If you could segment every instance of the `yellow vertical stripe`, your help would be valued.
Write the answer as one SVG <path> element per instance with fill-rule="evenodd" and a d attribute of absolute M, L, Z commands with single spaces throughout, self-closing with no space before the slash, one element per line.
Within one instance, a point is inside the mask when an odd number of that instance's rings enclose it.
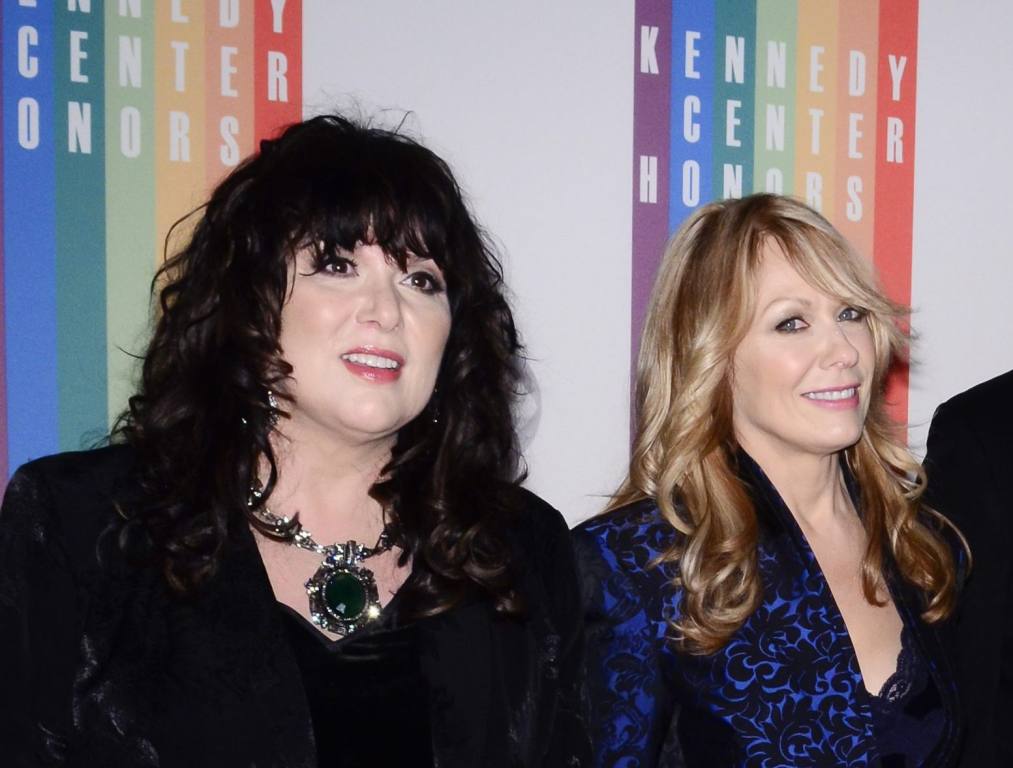
<path fill-rule="evenodd" d="M 176 220 L 188 213 L 201 203 L 206 195 L 205 148 L 206 127 L 205 114 L 205 23 L 204 4 L 193 0 L 180 0 L 176 2 L 160 2 L 156 4 L 155 64 L 156 72 L 155 113 L 156 234 L 158 245 L 156 260 L 161 259 L 165 237 Z M 178 247 L 189 228 L 181 227 L 174 231 L 169 253 Z"/>

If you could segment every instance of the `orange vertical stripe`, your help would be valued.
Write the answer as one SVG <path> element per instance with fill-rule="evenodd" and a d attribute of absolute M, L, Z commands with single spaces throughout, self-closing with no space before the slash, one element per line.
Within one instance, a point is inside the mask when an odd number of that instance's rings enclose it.
<path fill-rule="evenodd" d="M 837 105 L 838 77 L 837 29 L 838 21 L 838 0 L 798 0 L 797 94 L 796 109 L 795 194 L 828 216 L 834 211 L 836 187 L 835 168 L 837 132 L 834 118 Z"/>

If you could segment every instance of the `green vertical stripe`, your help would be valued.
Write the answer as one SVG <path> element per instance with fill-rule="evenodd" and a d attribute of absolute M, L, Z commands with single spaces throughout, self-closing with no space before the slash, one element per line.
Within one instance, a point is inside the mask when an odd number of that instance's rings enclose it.
<path fill-rule="evenodd" d="M 149 307 L 148 291 L 154 270 L 155 239 L 154 150 L 154 3 L 140 3 L 141 18 L 131 18 L 127 2 L 124 17 L 119 14 L 120 3 L 109 0 L 105 8 L 106 28 L 106 235 L 107 239 L 106 286 L 110 300 L 105 310 L 107 326 L 108 415 L 111 420 L 126 407 L 127 399 L 135 389 L 138 370 L 137 356 L 144 352 L 148 331 Z M 131 53 L 140 50 L 139 84 L 131 79 Z M 139 131 L 135 134 L 129 129 L 139 123 Z"/>
<path fill-rule="evenodd" d="M 754 192 L 767 191 L 768 173 L 775 169 L 773 176 L 779 172 L 783 185 L 781 191 L 786 195 L 794 192 L 794 167 L 797 35 L 797 0 L 757 0 L 756 93 L 756 116 Z M 783 131 L 774 131 L 768 138 L 768 129 L 783 126 Z M 784 67 L 780 66 L 782 51 Z M 779 143 L 783 135 L 783 145 Z"/>
<path fill-rule="evenodd" d="M 715 9 L 714 132 L 714 174 L 713 181 L 715 198 L 749 194 L 753 187 L 754 103 L 756 23 L 756 9 L 754 0 L 718 0 Z M 729 173 L 742 184 L 738 190 L 726 183 Z"/>
<path fill-rule="evenodd" d="M 104 56 L 102 1 L 94 0 L 69 11 L 67 2 L 55 3 L 54 113 L 56 243 L 58 435 L 60 450 L 83 448 L 102 436 L 107 428 L 106 389 L 104 151 L 103 60 Z"/>

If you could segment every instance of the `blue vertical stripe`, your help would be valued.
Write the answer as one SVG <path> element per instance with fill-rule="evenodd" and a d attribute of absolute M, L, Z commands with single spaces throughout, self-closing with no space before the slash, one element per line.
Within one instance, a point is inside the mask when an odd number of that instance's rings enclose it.
<path fill-rule="evenodd" d="M 4 227 L 4 209 L 3 158 L 5 113 L 3 107 L 3 57 L 0 55 L 0 485 L 3 485 L 8 475 L 7 440 L 7 405 L 5 363 L 6 359 L 4 324 L 3 289 L 4 281 L 3 277 L 4 249 L 3 243 Z M 0 1 L 0 40 L 4 40 L 4 4 Z"/>
<path fill-rule="evenodd" d="M 4 224 L 4 270 L 7 412 L 10 468 L 15 468 L 30 459 L 55 451 L 58 446 L 58 402 L 56 367 L 56 305 L 54 216 L 53 55 L 54 31 L 52 3 L 40 2 L 37 7 L 23 7 L 14 2 L 5 4 L 2 27 L 4 138 L 3 142 Z"/>
<path fill-rule="evenodd" d="M 670 120 L 671 127 L 669 225 L 670 232 L 678 228 L 684 218 L 696 208 L 712 199 L 713 134 L 714 44 L 715 8 L 713 0 L 673 0 L 671 89 Z"/>

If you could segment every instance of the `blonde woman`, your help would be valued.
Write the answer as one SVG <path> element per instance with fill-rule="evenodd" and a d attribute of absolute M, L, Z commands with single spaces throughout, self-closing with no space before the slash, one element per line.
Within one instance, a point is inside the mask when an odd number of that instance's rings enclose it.
<path fill-rule="evenodd" d="M 707 206 L 688 219 L 666 250 L 653 294 L 639 359 L 637 432 L 629 473 L 604 514 L 581 525 L 575 533 L 584 584 L 597 766 L 939 766 L 953 763 L 959 733 L 955 694 L 938 627 L 954 610 L 961 536 L 919 503 L 924 477 L 884 412 L 883 384 L 890 362 L 902 351 L 901 310 L 879 293 L 868 265 L 819 214 L 790 198 L 762 195 Z"/>

